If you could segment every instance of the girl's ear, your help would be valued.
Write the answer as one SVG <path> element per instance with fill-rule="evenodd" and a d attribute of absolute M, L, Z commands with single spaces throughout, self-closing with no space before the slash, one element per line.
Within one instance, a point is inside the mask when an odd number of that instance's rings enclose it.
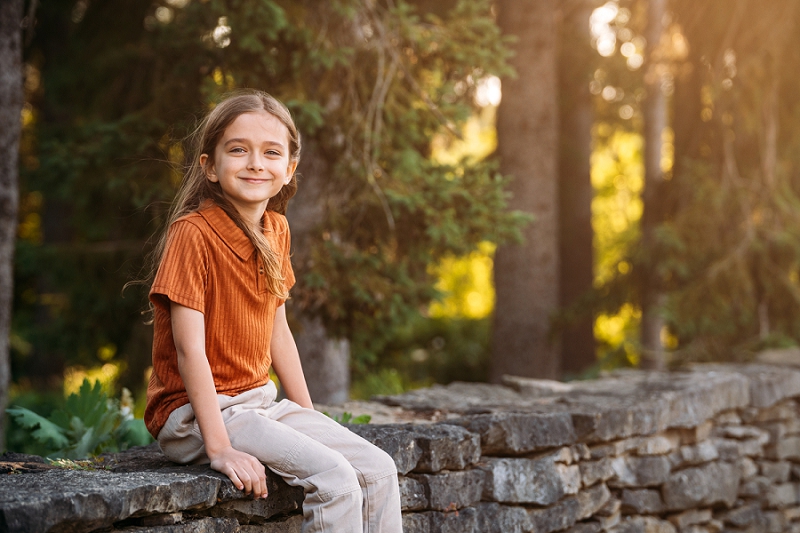
<path fill-rule="evenodd" d="M 200 155 L 199 162 L 205 173 L 207 178 L 208 179 L 213 182 L 217 182 L 218 180 L 213 163 L 208 164 L 208 154 L 204 153 Z"/>
<path fill-rule="evenodd" d="M 287 169 L 287 173 L 284 182 L 285 186 L 290 182 L 294 174 L 299 162 L 296 158 L 289 161 L 289 165 Z"/>

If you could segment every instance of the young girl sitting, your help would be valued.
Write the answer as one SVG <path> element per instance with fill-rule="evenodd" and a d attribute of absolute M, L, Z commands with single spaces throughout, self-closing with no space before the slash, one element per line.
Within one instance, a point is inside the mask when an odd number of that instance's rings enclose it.
<path fill-rule="evenodd" d="M 290 261 L 290 233 L 284 213 L 288 201 L 297 191 L 295 172 L 300 156 L 300 137 L 286 107 L 267 93 L 253 91 L 232 95 L 215 107 L 194 131 L 188 167 L 170 213 L 168 228 L 156 247 L 150 298 L 154 312 L 153 372 L 149 383 L 145 422 L 168 458 L 179 463 L 210 462 L 210 467 L 227 475 L 236 487 L 257 497 L 267 498 L 265 464 L 292 485 L 301 486 L 305 492 L 303 532 L 402 532 L 397 474 L 393 460 L 383 451 L 313 409 L 294 340 L 288 327 L 284 303 L 295 280 Z M 268 374 L 272 366 L 288 399 L 276 403 L 276 388 Z"/>

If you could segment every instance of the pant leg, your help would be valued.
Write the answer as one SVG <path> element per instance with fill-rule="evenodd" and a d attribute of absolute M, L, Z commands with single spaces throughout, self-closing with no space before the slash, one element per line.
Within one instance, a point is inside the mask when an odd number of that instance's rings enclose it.
<path fill-rule="evenodd" d="M 305 409 L 290 401 L 285 400 L 271 407 L 271 417 L 328 447 L 341 453 L 355 471 L 362 489 L 364 502 L 362 512 L 364 533 L 402 533 L 401 507 L 396 466 L 393 459 L 385 452 L 337 423 L 321 413 L 309 409 Z"/>
<path fill-rule="evenodd" d="M 274 409 L 275 387 L 270 382 L 267 386 L 252 390 L 235 397 L 218 396 L 223 418 L 234 448 L 253 455 L 286 480 L 290 485 L 301 486 L 305 493 L 303 508 L 304 518 L 303 533 L 362 533 L 362 490 L 356 472 L 342 454 L 287 425 L 273 418 Z M 189 404 L 173 412 L 159 435 L 159 444 L 167 457 L 178 462 L 207 462 L 199 429 Z"/>

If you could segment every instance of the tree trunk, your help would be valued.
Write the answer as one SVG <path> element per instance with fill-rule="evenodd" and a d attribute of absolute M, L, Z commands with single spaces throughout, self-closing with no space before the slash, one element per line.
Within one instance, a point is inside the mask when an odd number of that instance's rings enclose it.
<path fill-rule="evenodd" d="M 290 299 L 287 304 L 287 310 L 300 355 L 306 379 L 313 402 L 327 404 L 341 403 L 349 399 L 350 377 L 349 367 L 350 349 L 347 339 L 330 338 L 322 321 L 297 301 Z M 297 195 L 290 201 L 287 214 L 292 234 L 292 262 L 299 279 L 306 270 L 310 259 L 308 255 L 312 242 L 322 239 L 322 223 L 325 215 L 323 190 L 327 171 L 327 163 L 315 152 L 313 143 L 306 140 L 298 171 L 299 177 L 299 187 Z"/>
<path fill-rule="evenodd" d="M 496 383 L 505 374 L 555 379 L 561 375 L 558 341 L 550 337 L 550 318 L 559 307 L 558 186 L 558 79 L 556 67 L 556 4 L 554 0 L 503 0 L 498 3 L 498 21 L 503 33 L 517 37 L 514 47 L 516 54 L 511 62 L 517 73 L 516 79 L 503 79 L 503 97 L 497 114 L 498 150 L 501 173 L 511 177 L 509 208 L 530 213 L 536 219 L 523 230 L 524 243 L 499 246 L 495 257 L 494 274 L 496 294 L 490 379 Z"/>
<path fill-rule="evenodd" d="M 581 0 L 571 4 L 573 8 L 564 14 L 559 36 L 560 50 L 559 74 L 560 82 L 560 161 L 559 165 L 560 279 L 560 297 L 562 307 L 576 306 L 593 288 L 593 231 L 591 223 L 591 205 L 593 194 L 591 179 L 591 166 L 593 111 L 589 83 L 592 77 L 592 65 L 593 51 L 590 45 L 589 19 L 596 1 Z M 562 333 L 561 365 L 565 375 L 578 376 L 597 362 L 593 328 L 594 318 L 591 310 L 576 309 Z"/>
<path fill-rule="evenodd" d="M 3 414 L 7 404 L 10 379 L 9 344 L 12 300 L 13 296 L 13 258 L 17 227 L 18 193 L 18 159 L 21 130 L 21 112 L 23 104 L 22 65 L 22 45 L 21 24 L 23 16 L 23 0 L 3 0 L 0 4 L 0 450 L 5 448 L 5 427 Z"/>
<path fill-rule="evenodd" d="M 661 342 L 661 334 L 664 324 L 662 313 L 665 297 L 659 289 L 660 283 L 656 276 L 657 259 L 655 241 L 655 230 L 662 219 L 664 174 L 661 168 L 662 136 L 667 126 L 667 100 L 662 87 L 666 66 L 660 50 L 660 42 L 665 30 L 666 0 L 650 0 L 648 4 L 648 19 L 645 37 L 648 49 L 645 71 L 645 84 L 647 95 L 643 105 L 644 127 L 644 153 L 645 183 L 643 195 L 642 244 L 644 254 L 641 290 L 642 317 L 641 322 L 642 368 L 660 370 L 665 367 L 665 356 Z"/>

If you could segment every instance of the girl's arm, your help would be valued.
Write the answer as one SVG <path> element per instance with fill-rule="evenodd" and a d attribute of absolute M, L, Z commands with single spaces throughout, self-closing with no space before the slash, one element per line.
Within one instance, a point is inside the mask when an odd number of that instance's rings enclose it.
<path fill-rule="evenodd" d="M 313 407 L 301 365 L 298 351 L 286 319 L 285 305 L 281 305 L 276 311 L 270 348 L 272 359 L 272 365 L 279 379 L 287 398 L 303 407 L 313 409 Z"/>
<path fill-rule="evenodd" d="M 222 418 L 212 374 L 205 350 L 205 332 L 204 315 L 200 312 L 172 302 L 170 308 L 174 341 L 177 351 L 179 373 L 183 381 L 204 441 L 206 452 L 211 461 L 211 468 L 227 475 L 238 489 L 266 498 L 267 494 L 265 468 L 258 459 L 246 453 L 236 450 L 232 447 Z"/>

